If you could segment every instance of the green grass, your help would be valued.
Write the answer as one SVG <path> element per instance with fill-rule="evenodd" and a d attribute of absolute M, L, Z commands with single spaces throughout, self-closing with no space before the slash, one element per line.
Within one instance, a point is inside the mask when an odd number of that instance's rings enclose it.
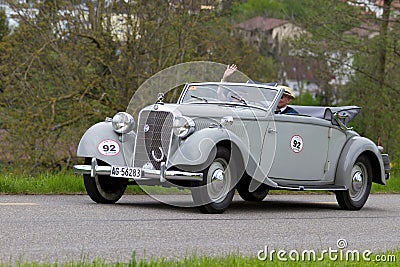
<path fill-rule="evenodd" d="M 11 173 L 0 175 L 0 192 L 10 194 L 59 194 L 80 193 L 84 193 L 85 189 L 83 183 L 83 179 L 78 179 L 76 175 L 68 172 L 60 172 L 55 174 L 47 173 L 39 174 L 34 176 L 19 174 L 15 174 Z"/>
<path fill-rule="evenodd" d="M 19 174 L 15 174 L 11 173 L 0 175 L 0 193 L 5 194 L 86 194 L 82 176 L 74 174 L 68 170 L 64 172 L 59 172 L 54 174 L 50 173 L 44 173 L 34 176 Z M 176 188 L 165 188 L 158 186 L 151 186 L 153 187 L 146 186 L 145 188 L 146 192 L 157 194 L 172 194 L 191 193 L 187 190 L 180 190 Z M 128 186 L 125 194 L 144 194 L 143 190 L 138 186 Z"/>
<path fill-rule="evenodd" d="M 386 185 L 381 185 L 373 183 L 371 191 L 371 193 L 400 193 L 400 177 L 392 175 L 390 179 L 388 180 L 387 181 Z"/>
<path fill-rule="evenodd" d="M 0 174 L 0 193 L 7 194 L 84 194 L 86 193 L 83 182 L 82 176 L 74 174 L 70 171 L 64 171 L 56 173 L 44 173 L 33 176 L 29 175 L 18 174 L 10 172 L 5 174 Z M 374 193 L 400 193 L 400 178 L 392 176 L 388 181 L 386 185 L 373 184 L 371 192 Z M 155 194 L 189 194 L 189 190 L 180 190 L 176 188 L 151 187 L 147 186 L 145 191 Z M 270 194 L 320 194 L 326 192 L 304 191 L 306 192 L 274 190 Z M 144 194 L 143 190 L 138 186 L 128 186 L 126 194 Z"/>
<path fill-rule="evenodd" d="M 221 266 L 221 267 L 242 266 L 246 267 L 269 266 L 302 266 L 306 267 L 323 266 L 353 266 L 357 267 L 366 266 L 398 266 L 398 262 L 400 261 L 400 250 L 395 251 L 389 251 L 382 253 L 369 255 L 370 262 L 365 261 L 361 258 L 359 261 L 350 259 L 351 260 L 332 260 L 326 255 L 323 260 L 317 261 L 302 260 L 296 261 L 290 260 L 286 254 L 287 261 L 279 261 L 276 256 L 272 262 L 268 260 L 263 261 L 258 259 L 257 257 L 241 256 L 231 254 L 224 257 L 198 256 L 194 256 L 186 257 L 180 260 L 162 259 L 137 260 L 134 255 L 129 263 L 108 263 L 101 259 L 97 259 L 90 261 L 84 259 L 78 262 L 60 263 L 61 264 L 53 263 L 46 263 L 24 262 L 20 261 L 14 264 L 0 263 L 0 266 L 10 267 L 13 266 L 18 266 L 22 267 L 27 266 L 41 266 L 45 267 L 49 266 L 71 266 L 82 267 L 91 266 L 95 267 L 100 266 L 130 266 L 151 267 L 155 266 L 160 267 L 176 267 L 183 266 L 192 267 L 190 266 L 198 267 Z M 386 257 L 386 259 L 391 259 L 384 262 L 376 262 L 377 256 L 378 254 L 381 258 Z"/>

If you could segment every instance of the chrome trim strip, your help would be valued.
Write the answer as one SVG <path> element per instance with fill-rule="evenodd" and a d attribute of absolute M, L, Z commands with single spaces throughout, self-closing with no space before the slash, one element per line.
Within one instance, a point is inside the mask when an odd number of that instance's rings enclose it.
<path fill-rule="evenodd" d="M 162 166 L 161 170 L 141 170 L 141 175 L 142 177 L 138 179 L 133 179 L 136 181 L 159 180 L 160 182 L 164 182 L 169 179 L 175 180 L 190 181 L 203 181 L 203 173 L 195 173 L 179 171 L 166 171 L 165 162 Z M 81 174 L 110 175 L 111 171 L 111 166 L 87 165 L 74 165 L 73 168 L 74 173 Z"/>
<path fill-rule="evenodd" d="M 299 187 L 291 186 L 278 186 L 273 189 L 293 190 L 296 191 L 343 191 L 347 190 L 347 187 L 345 186 L 324 186 L 316 187 L 298 186 Z"/>

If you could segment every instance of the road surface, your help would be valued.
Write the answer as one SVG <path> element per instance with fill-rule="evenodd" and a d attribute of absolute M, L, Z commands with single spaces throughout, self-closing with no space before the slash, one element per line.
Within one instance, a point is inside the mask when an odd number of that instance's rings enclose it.
<path fill-rule="evenodd" d="M 41 262 L 63 262 L 84 260 L 89 261 L 97 257 L 108 262 L 128 262 L 134 252 L 137 258 L 164 257 L 171 259 L 181 258 L 195 254 L 215 256 L 233 253 L 254 256 L 264 248 L 279 250 L 312 250 L 337 249 L 337 240 L 344 239 L 347 244 L 346 249 L 377 252 L 400 248 L 400 195 L 386 195 L 371 195 L 366 205 L 361 211 L 340 211 L 334 195 L 270 195 L 261 203 L 251 203 L 243 201 L 236 195 L 230 208 L 223 214 L 213 215 L 199 213 L 196 208 L 182 208 L 166 205 L 155 200 L 146 195 L 125 195 L 116 205 L 106 205 L 94 204 L 87 195 L 39 196 L 0 195 L 0 225 L 1 229 L 0 246 L 0 263 L 13 262 L 17 260 Z M 187 195 L 161 196 L 181 204 L 190 203 L 191 197 Z"/>

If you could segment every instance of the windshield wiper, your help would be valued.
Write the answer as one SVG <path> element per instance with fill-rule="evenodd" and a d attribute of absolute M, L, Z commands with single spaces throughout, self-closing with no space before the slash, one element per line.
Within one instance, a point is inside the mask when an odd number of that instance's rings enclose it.
<path fill-rule="evenodd" d="M 231 98 L 233 98 L 239 101 L 247 106 L 248 104 L 247 103 L 242 97 L 234 95 L 231 95 Z"/>
<path fill-rule="evenodd" d="M 189 95 L 193 98 L 198 99 L 203 101 L 207 103 L 208 103 L 208 100 L 206 98 L 200 97 L 193 95 Z"/>

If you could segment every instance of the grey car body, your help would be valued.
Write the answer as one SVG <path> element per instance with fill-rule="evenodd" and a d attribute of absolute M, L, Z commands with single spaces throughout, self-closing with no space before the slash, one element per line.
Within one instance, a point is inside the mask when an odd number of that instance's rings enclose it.
<path fill-rule="evenodd" d="M 277 115 L 274 111 L 284 90 L 270 85 L 241 83 L 192 83 L 185 86 L 177 103 L 165 104 L 161 96 L 157 102 L 142 109 L 136 127 L 133 131 L 133 119 L 129 114 L 123 113 L 89 128 L 80 141 L 76 156 L 85 158 L 85 165 L 74 165 L 75 172 L 83 174 L 87 192 L 94 201 L 101 203 L 113 203 L 121 197 L 127 185 L 132 184 L 171 186 L 190 189 L 196 206 L 202 211 L 208 213 L 220 213 L 227 209 L 236 189 L 245 201 L 262 201 L 271 189 L 306 190 L 327 190 L 335 192 L 340 207 L 344 209 L 360 209 L 366 203 L 372 183 L 385 184 L 389 176 L 389 159 L 387 154 L 381 154 L 382 149 L 367 138 L 361 136 L 346 125 L 361 111 L 357 106 L 331 107 L 292 106 L 298 111 L 298 115 Z"/>

